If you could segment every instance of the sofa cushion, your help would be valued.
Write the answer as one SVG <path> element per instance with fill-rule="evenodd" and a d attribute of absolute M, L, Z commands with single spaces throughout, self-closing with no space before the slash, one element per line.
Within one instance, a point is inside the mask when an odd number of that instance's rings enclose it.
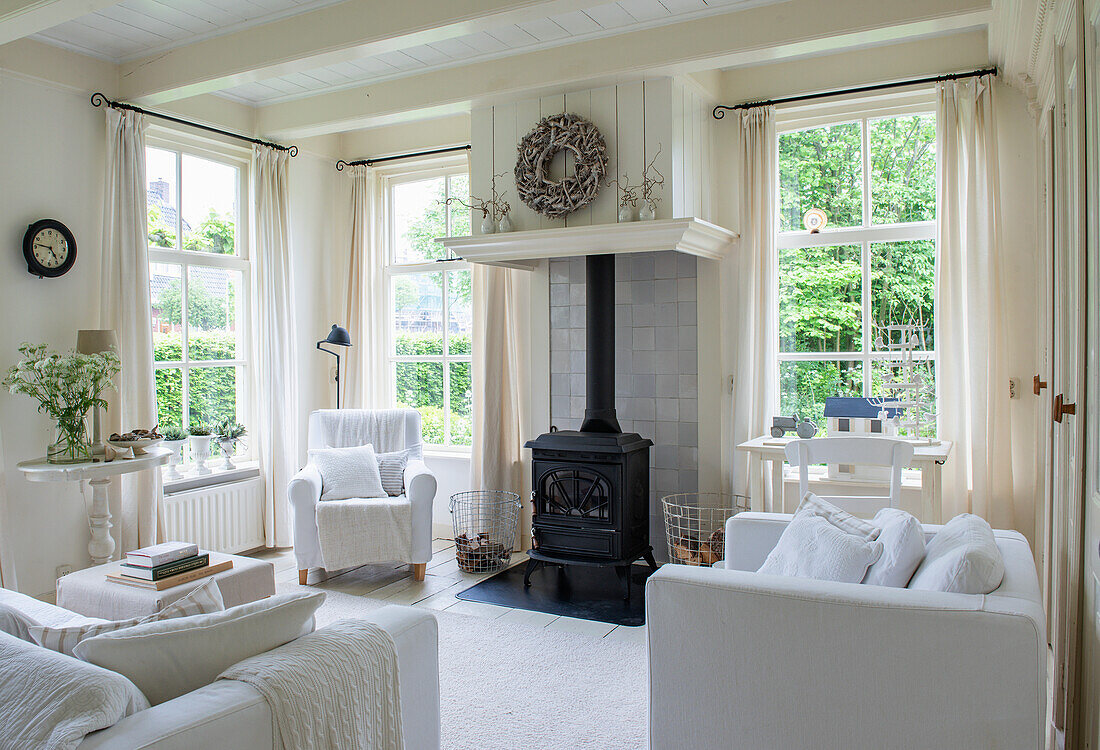
<path fill-rule="evenodd" d="M 83 639 L 144 623 L 220 611 L 225 609 L 218 584 L 214 578 L 210 578 L 189 593 L 157 612 L 143 617 L 114 621 L 53 627 L 36 625 L 29 628 L 30 635 L 34 642 L 44 647 L 73 656 L 75 646 Z"/>
<path fill-rule="evenodd" d="M 821 516 L 807 513 L 795 514 L 758 572 L 767 574 L 793 576 L 823 580 L 853 583 L 861 582 L 872 564 L 882 555 L 882 542 L 870 541 L 841 530 Z"/>
<path fill-rule="evenodd" d="M 409 459 L 410 449 L 377 454 L 381 482 L 386 494 L 392 497 L 401 496 L 404 492 L 404 473 Z"/>
<path fill-rule="evenodd" d="M 859 518 L 833 504 L 826 501 L 808 491 L 796 511 L 796 515 L 801 514 L 808 514 L 820 516 L 831 524 L 844 532 L 858 536 L 867 541 L 875 541 L 880 534 L 880 527 L 865 520 Z"/>
<path fill-rule="evenodd" d="M 148 708 L 148 702 L 135 685 L 123 676 L 27 642 L 6 633 L 0 633 L 0 732 L 0 748 L 47 748 L 65 750 L 76 748 L 87 734 L 113 725 L 126 716 Z"/>
<path fill-rule="evenodd" d="M 377 459 L 373 446 L 369 444 L 354 447 L 313 449 L 309 451 L 309 461 L 317 467 L 322 479 L 322 489 L 321 500 L 339 500 L 353 498 L 363 498 L 386 497 L 387 493 L 383 487 Z"/>
<path fill-rule="evenodd" d="M 75 655 L 81 659 L 117 672 L 131 679 L 154 705 L 167 701 L 210 683 L 226 668 L 244 659 L 281 645 L 313 630 L 313 614 L 325 599 L 324 592 L 302 594 L 283 594 L 213 613 L 140 624 L 82 640 L 75 648 Z"/>
<path fill-rule="evenodd" d="M 883 544 L 883 554 L 868 570 L 863 582 L 867 584 L 903 588 L 907 586 L 909 581 L 925 556 L 925 539 L 923 530 L 919 522 L 913 515 L 896 508 L 883 508 L 874 516 L 873 523 L 882 530 L 877 540 Z"/>
<path fill-rule="evenodd" d="M 31 626 L 44 625 L 58 627 L 73 625 L 87 625 L 108 622 L 102 619 L 86 617 L 71 611 L 12 590 L 0 588 L 0 632 L 4 632 L 30 642 L 34 642 L 29 632 Z"/>
<path fill-rule="evenodd" d="M 1004 576 L 1004 562 L 991 527 L 983 518 L 970 514 L 960 514 L 944 525 L 927 545 L 925 557 L 910 581 L 908 588 L 970 594 L 989 594 L 999 586 Z"/>

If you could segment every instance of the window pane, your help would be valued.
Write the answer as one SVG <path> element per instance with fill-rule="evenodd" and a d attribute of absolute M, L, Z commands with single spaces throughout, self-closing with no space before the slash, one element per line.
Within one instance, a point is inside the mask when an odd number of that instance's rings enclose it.
<path fill-rule="evenodd" d="M 813 208 L 824 210 L 828 220 L 827 228 L 862 226 L 862 139 L 860 123 L 846 123 L 779 135 L 780 213 L 780 231 L 802 230 L 804 213 Z"/>
<path fill-rule="evenodd" d="M 448 312 L 448 346 L 450 354 L 460 354 L 467 355 L 472 353 L 471 343 L 472 311 L 471 275 L 469 271 L 449 272 L 448 283 L 449 307 Z"/>
<path fill-rule="evenodd" d="M 871 256 L 871 302 L 874 349 L 884 349 L 891 337 L 896 344 L 899 340 L 897 331 L 891 336 L 886 326 L 915 324 L 918 328 L 918 336 L 922 341 L 918 349 L 934 349 L 933 308 L 935 277 L 935 242 L 931 240 L 871 244 L 870 248 Z"/>
<path fill-rule="evenodd" d="M 443 362 L 397 362 L 395 366 L 395 384 L 396 406 L 400 408 L 415 408 L 422 414 L 422 439 L 429 444 L 443 444 L 445 439 L 444 432 L 443 397 Z"/>
<path fill-rule="evenodd" d="M 780 352 L 842 352 L 859 351 L 862 345 L 862 270 L 860 245 L 848 245 L 779 250 L 779 306 Z"/>
<path fill-rule="evenodd" d="M 470 210 L 464 206 L 453 202 L 450 207 L 451 225 L 450 236 L 466 236 L 471 235 Z M 458 198 L 469 204 L 469 177 L 466 173 L 460 175 L 454 175 L 449 178 L 450 183 L 449 196 Z"/>
<path fill-rule="evenodd" d="M 185 154 L 182 158 L 182 228 L 184 249 L 199 252 L 231 255 L 236 254 L 236 219 L 238 215 L 237 193 L 238 185 L 238 168 L 225 164 Z"/>
<path fill-rule="evenodd" d="M 220 366 L 212 367 L 191 368 L 189 372 L 189 424 L 215 425 L 224 419 L 239 420 L 237 408 L 238 402 L 238 393 L 243 393 L 243 367 Z"/>
<path fill-rule="evenodd" d="M 935 415 L 936 406 L 935 363 L 931 360 L 917 361 L 914 366 L 912 381 L 907 377 L 902 367 L 895 362 L 877 360 L 872 362 L 872 395 L 888 395 L 914 401 L 921 405 L 921 425 L 918 430 L 920 437 L 936 437 Z M 888 382 L 918 384 L 919 387 L 900 390 L 890 390 Z M 916 419 L 915 411 L 911 407 L 905 416 L 910 419 Z"/>
<path fill-rule="evenodd" d="M 780 378 L 781 414 L 788 417 L 796 413 L 812 420 L 818 427 L 821 435 L 827 432 L 824 411 L 826 397 L 839 396 L 862 396 L 863 372 L 862 363 L 857 361 L 805 362 L 780 361 Z"/>
<path fill-rule="evenodd" d="M 154 361 L 182 361 L 182 295 L 181 266 L 174 264 L 150 263 L 150 274 L 151 321 L 154 345 Z"/>
<path fill-rule="evenodd" d="M 472 444 L 472 395 L 471 362 L 451 362 L 450 367 L 450 422 L 451 444 L 468 446 Z"/>
<path fill-rule="evenodd" d="M 393 315 L 393 333 L 395 354 L 405 356 L 443 354 L 443 321 L 442 317 L 443 279 L 442 273 L 406 274 L 394 276 L 392 283 Z"/>
<path fill-rule="evenodd" d="M 192 265 L 189 269 L 187 296 L 189 360 L 202 360 L 234 359 L 243 356 L 243 343 L 239 339 L 241 333 L 240 316 L 242 276 L 240 272 Z"/>
<path fill-rule="evenodd" d="M 146 149 L 147 199 L 147 211 L 148 239 L 150 247 L 175 248 L 177 243 L 177 201 L 178 189 L 176 183 L 176 153 L 151 147 Z"/>
<path fill-rule="evenodd" d="M 439 177 L 426 180 L 395 184 L 392 190 L 394 249 L 395 263 L 411 263 L 429 261 L 444 257 L 443 247 L 433 240 L 446 235 L 445 177 Z"/>
<path fill-rule="evenodd" d="M 183 427 L 182 412 L 182 371 L 178 369 L 156 369 L 155 374 L 155 381 L 158 417 L 158 424 L 161 429 L 171 426 Z"/>
<path fill-rule="evenodd" d="M 934 114 L 882 119 L 869 122 L 869 137 L 871 153 L 871 198 L 872 224 L 885 224 L 934 220 L 936 196 L 936 135 Z"/>

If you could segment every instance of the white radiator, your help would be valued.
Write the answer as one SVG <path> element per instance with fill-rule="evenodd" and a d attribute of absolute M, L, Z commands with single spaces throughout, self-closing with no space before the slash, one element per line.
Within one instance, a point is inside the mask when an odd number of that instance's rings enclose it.
<path fill-rule="evenodd" d="M 206 550 L 228 553 L 236 553 L 261 547 L 265 544 L 262 509 L 264 481 L 262 477 L 165 495 L 164 501 L 166 540 L 191 542 Z"/>

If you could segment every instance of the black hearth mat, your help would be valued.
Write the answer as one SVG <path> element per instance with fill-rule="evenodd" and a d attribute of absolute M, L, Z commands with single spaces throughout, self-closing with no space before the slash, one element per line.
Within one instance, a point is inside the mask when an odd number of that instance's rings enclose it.
<path fill-rule="evenodd" d="M 458 599 L 590 620 L 625 626 L 639 626 L 645 624 L 644 597 L 644 583 L 652 571 L 647 565 L 632 565 L 632 585 L 630 602 L 624 601 L 622 584 L 612 567 L 569 566 L 565 568 L 542 566 L 531 575 L 531 587 L 525 589 L 523 582 L 525 563 L 511 567 L 457 594 Z"/>

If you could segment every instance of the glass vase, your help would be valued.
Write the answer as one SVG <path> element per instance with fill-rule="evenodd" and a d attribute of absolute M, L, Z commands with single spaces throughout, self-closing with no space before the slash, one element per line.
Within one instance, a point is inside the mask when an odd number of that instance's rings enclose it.
<path fill-rule="evenodd" d="M 57 425 L 57 436 L 55 442 L 47 447 L 47 462 L 55 464 L 71 464 L 92 461 L 92 447 L 83 417 L 79 419 L 65 420 L 59 421 Z"/>

